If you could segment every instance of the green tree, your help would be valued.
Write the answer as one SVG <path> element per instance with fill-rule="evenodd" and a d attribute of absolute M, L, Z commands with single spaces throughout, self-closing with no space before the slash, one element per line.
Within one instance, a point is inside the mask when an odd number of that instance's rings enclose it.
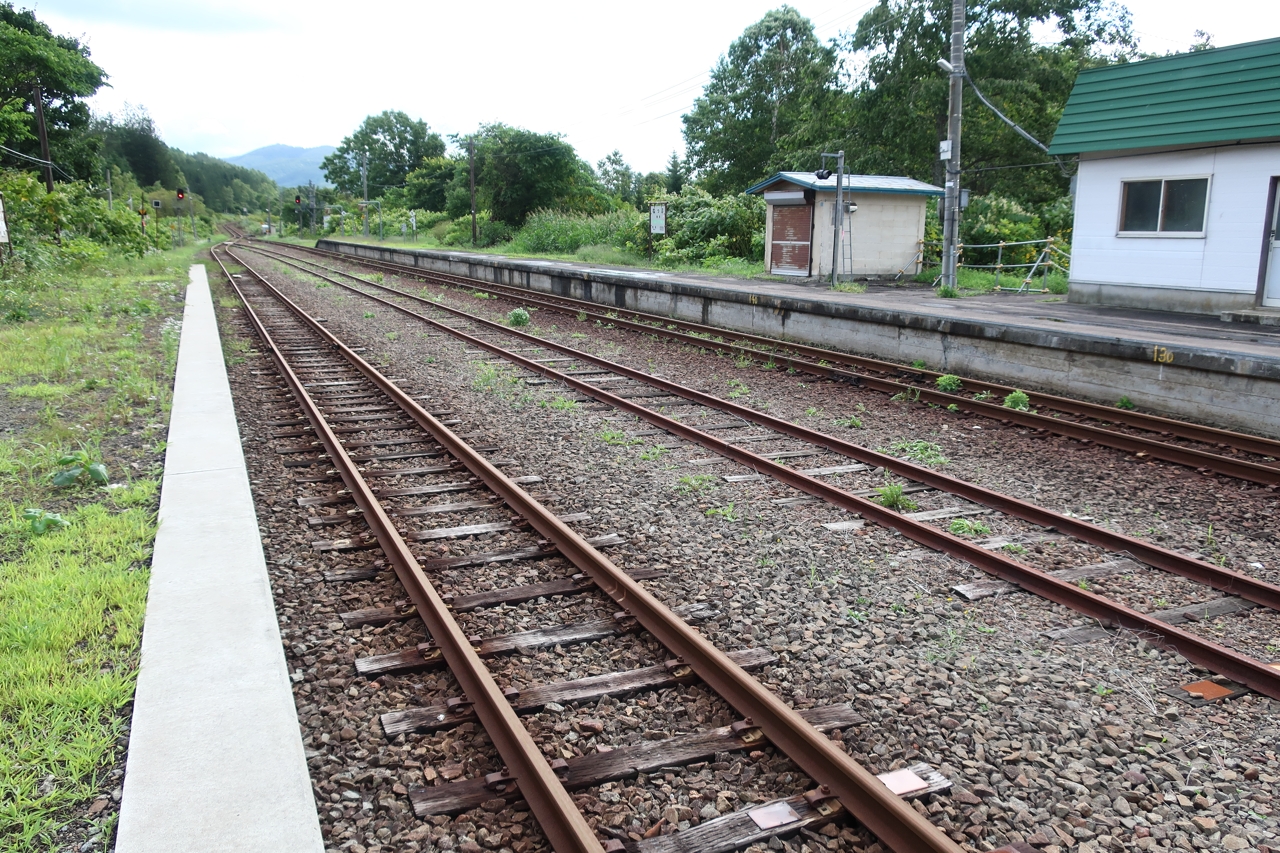
<path fill-rule="evenodd" d="M 785 139 L 815 122 L 822 123 L 839 68 L 835 50 L 816 41 L 811 22 L 790 6 L 780 7 L 746 29 L 712 71 L 710 81 L 683 121 L 689 165 L 697 172 L 700 184 L 713 193 L 739 192 L 774 168 L 778 154 L 789 149 Z"/>
<path fill-rule="evenodd" d="M 367 156 L 367 179 L 370 198 L 380 198 L 388 189 L 404 185 L 409 174 L 427 158 L 442 157 L 445 152 L 445 144 L 439 134 L 433 133 L 425 122 L 412 119 L 402 111 L 385 111 L 380 114 L 367 117 L 358 129 L 350 136 L 345 138 L 335 152 L 324 159 L 322 163 L 326 179 L 341 191 L 360 197 L 362 193 L 361 160 Z"/>
<path fill-rule="evenodd" d="M 688 176 L 686 167 L 674 150 L 670 158 L 665 175 L 665 191 L 672 194 L 679 194 L 682 190 Z"/>
<path fill-rule="evenodd" d="M 612 153 L 597 163 L 597 172 L 604 189 L 611 195 L 625 202 L 631 202 L 634 198 L 633 192 L 635 180 L 637 176 L 633 170 L 625 161 L 619 151 L 615 149 Z"/>
<path fill-rule="evenodd" d="M 185 182 L 171 151 L 160 137 L 149 114 L 143 108 L 127 106 L 120 116 L 108 115 L 94 122 L 94 131 L 102 139 L 101 154 L 107 163 L 132 173 L 142 187 L 158 186 L 173 191 Z"/>
<path fill-rule="evenodd" d="M 634 183 L 632 193 L 636 209 L 647 212 L 649 201 L 666 192 L 669 185 L 668 175 L 660 172 L 651 172 L 643 175 L 638 174 L 634 175 Z"/>
<path fill-rule="evenodd" d="M 86 133 L 90 123 L 90 112 L 84 100 L 104 85 L 107 77 L 104 70 L 91 61 L 89 49 L 74 38 L 56 35 L 29 10 L 16 10 L 10 1 L 0 4 L 0 136 L 7 146 L 33 157 L 41 156 L 36 127 L 34 85 L 40 83 L 51 156 L 54 162 L 77 177 L 89 177 L 96 172 L 97 139 Z M 55 170 L 55 178 L 64 178 Z"/>
<path fill-rule="evenodd" d="M 482 126 L 476 137 L 476 172 L 480 207 L 489 211 L 493 220 L 518 228 L 532 211 L 545 208 L 587 213 L 600 213 L 613 208 L 608 195 L 599 185 L 589 165 L 578 157 L 573 147 L 557 134 L 542 134 L 501 124 Z M 469 179 L 464 163 L 447 194 L 450 204 L 455 205 L 468 190 L 465 183 Z"/>
<path fill-rule="evenodd" d="M 809 138 L 804 143 L 843 148 L 849 153 L 848 165 L 852 172 L 907 175 L 942 185 L 944 175 L 936 151 L 947 130 L 948 79 L 936 66 L 937 58 L 949 56 L 950 0 L 882 0 L 864 16 L 844 46 L 858 56 L 865 70 L 830 123 L 828 135 Z M 966 28 L 966 70 L 986 95 L 1012 119 L 1045 143 L 1051 136 L 1080 69 L 1133 56 L 1134 44 L 1127 10 L 1105 0 L 970 0 Z M 1056 165 L 1015 169 L 997 168 L 1045 161 L 1044 156 L 995 117 L 966 87 L 964 98 L 964 184 L 978 193 L 996 192 L 1029 204 L 1047 203 L 1065 193 L 1068 179 Z M 1033 24 L 1051 25 L 1057 40 L 1045 41 L 1043 25 L 1033 37 Z"/>
<path fill-rule="evenodd" d="M 403 189 L 390 191 L 388 195 L 389 199 L 406 208 L 430 211 L 444 211 L 446 207 L 446 194 L 459 169 L 466 169 L 466 162 L 452 159 L 442 156 L 424 158 L 419 166 L 407 175 Z"/>

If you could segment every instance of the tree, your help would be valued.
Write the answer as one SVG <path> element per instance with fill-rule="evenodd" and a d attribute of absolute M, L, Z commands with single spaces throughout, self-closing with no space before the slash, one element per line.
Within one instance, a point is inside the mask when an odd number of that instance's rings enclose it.
<path fill-rule="evenodd" d="M 786 138 L 822 116 L 833 89 L 839 67 L 835 50 L 816 41 L 811 22 L 790 6 L 780 7 L 746 29 L 712 71 L 710 81 L 683 120 L 689 165 L 698 173 L 699 183 L 714 193 L 737 192 L 768 174 Z"/>
<path fill-rule="evenodd" d="M 466 168 L 466 162 L 441 156 L 427 158 L 407 176 L 404 189 L 391 191 L 397 202 L 406 208 L 430 211 L 444 211 L 446 207 L 446 194 L 458 168 Z"/>
<path fill-rule="evenodd" d="M 859 55 L 865 70 L 830 125 L 830 133 L 806 141 L 849 151 L 848 168 L 853 172 L 906 175 L 942 185 L 943 177 L 937 142 L 947 137 L 948 80 L 936 67 L 937 58 L 948 56 L 951 0 L 881 0 L 862 19 L 844 47 Z M 966 71 L 1002 111 L 1038 139 L 1049 142 L 1079 69 L 1131 57 L 1134 47 L 1128 12 L 1104 0 L 970 0 L 966 24 Z M 997 192 L 1028 204 L 1048 203 L 1066 192 L 1068 179 L 1056 165 L 1009 169 L 1047 159 L 992 114 L 966 86 L 964 97 L 964 184 L 978 193 Z M 1050 44 L 1032 35 L 1032 24 L 1052 24 L 1059 38 Z"/>
<path fill-rule="evenodd" d="M 326 179 L 341 191 L 360 197 L 363 191 L 361 172 L 362 157 L 367 156 L 367 178 L 370 198 L 379 198 L 390 188 L 403 186 L 408 175 L 427 158 L 442 157 L 445 152 L 445 144 L 439 134 L 432 133 L 425 122 L 412 119 L 402 111 L 385 111 L 379 115 L 369 116 L 351 136 L 345 138 L 337 149 L 323 160 L 322 165 Z"/>
<path fill-rule="evenodd" d="M 637 176 L 632 169 L 624 160 L 620 152 L 615 149 L 612 153 L 597 163 L 597 171 L 602 185 L 609 194 L 624 202 L 629 202 L 633 200 L 633 184 Z"/>
<path fill-rule="evenodd" d="M 674 150 L 670 158 L 665 176 L 665 189 L 667 193 L 678 195 L 682 190 L 688 176 L 686 167 Z"/>
<path fill-rule="evenodd" d="M 635 174 L 632 195 L 636 208 L 641 211 L 647 211 L 649 201 L 654 198 L 667 192 L 669 183 L 667 174 L 657 172 L 651 172 L 643 175 Z"/>
<path fill-rule="evenodd" d="M 142 187 L 159 186 L 173 191 L 185 182 L 169 149 L 159 136 L 153 121 L 145 109 L 127 105 L 121 115 L 108 115 L 94 122 L 94 130 L 102 141 L 101 150 L 103 159 L 109 164 L 130 172 Z"/>
<path fill-rule="evenodd" d="M 573 147 L 557 134 L 542 134 L 501 124 L 482 126 L 476 138 L 476 171 L 480 206 L 489 211 L 493 220 L 515 227 L 521 226 L 529 213 L 542 208 L 592 213 L 603 212 L 611 208 L 608 196 L 599 185 L 589 165 L 578 157 Z M 458 197 L 458 181 L 457 177 L 448 194 L 450 201 Z M 465 168 L 459 171 L 458 178 L 466 178 Z"/>
<path fill-rule="evenodd" d="M 29 10 L 17 11 L 10 1 L 0 4 L 0 135 L 7 146 L 33 157 L 42 156 L 36 130 L 34 87 L 39 82 L 52 160 L 76 177 L 88 177 L 96 173 L 97 138 L 86 133 L 90 123 L 90 112 L 84 100 L 104 85 L 107 78 L 105 71 L 90 60 L 88 48 L 72 37 L 57 36 Z M 55 177 L 64 178 L 55 170 Z"/>

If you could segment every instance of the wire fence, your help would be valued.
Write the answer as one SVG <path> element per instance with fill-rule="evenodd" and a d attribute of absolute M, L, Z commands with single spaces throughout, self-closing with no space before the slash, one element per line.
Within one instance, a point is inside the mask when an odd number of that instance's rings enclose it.
<path fill-rule="evenodd" d="M 967 244 L 961 243 L 957 245 L 957 267 L 966 269 L 995 270 L 995 289 L 1027 293 L 1037 272 L 1045 279 L 1041 289 L 1047 289 L 1047 277 L 1053 269 L 1069 275 L 1071 258 L 1069 253 L 1059 247 L 1055 238 L 1051 236 L 1039 240 L 1017 241 L 1004 241 L 986 244 Z M 917 262 L 926 267 L 933 265 L 941 266 L 942 241 L 920 241 L 918 251 L 911 261 L 899 273 L 895 280 L 900 279 L 907 269 L 915 266 Z M 1005 263 L 1004 258 L 1006 249 L 1022 246 L 1040 246 L 1032 261 L 1024 263 Z M 996 249 L 996 263 L 982 264 L 964 262 L 965 249 Z M 1007 271 L 1028 270 L 1017 287 L 1001 286 L 1000 279 Z M 941 280 L 940 274 L 932 284 L 936 287 Z"/>

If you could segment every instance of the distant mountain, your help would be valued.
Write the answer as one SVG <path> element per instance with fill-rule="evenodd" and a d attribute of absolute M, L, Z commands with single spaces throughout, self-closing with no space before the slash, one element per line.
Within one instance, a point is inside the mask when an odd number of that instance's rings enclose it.
<path fill-rule="evenodd" d="M 306 148 L 279 144 L 263 147 L 242 155 L 224 158 L 230 163 L 258 170 L 266 174 L 280 186 L 289 187 L 304 185 L 310 180 L 321 186 L 326 183 L 320 167 L 323 158 L 337 150 L 334 146 L 321 146 Z"/>

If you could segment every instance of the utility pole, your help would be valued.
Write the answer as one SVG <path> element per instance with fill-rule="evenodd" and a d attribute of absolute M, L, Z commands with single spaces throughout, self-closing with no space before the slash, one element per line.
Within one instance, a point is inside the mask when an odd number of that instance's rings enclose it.
<path fill-rule="evenodd" d="M 957 283 L 961 164 L 961 129 L 963 84 L 965 76 L 964 43 L 966 7 L 965 0 L 953 0 L 950 67 L 942 66 L 949 71 L 949 107 L 948 138 L 940 153 L 945 166 L 945 216 L 943 224 L 942 285 L 954 288 Z"/>
<path fill-rule="evenodd" d="M 315 188 L 313 180 L 308 182 L 311 232 L 313 237 L 315 234 Z"/>
<path fill-rule="evenodd" d="M 106 179 L 107 185 L 108 205 L 109 211 L 113 210 L 112 181 L 111 169 L 109 165 L 106 168 Z"/>
<path fill-rule="evenodd" d="M 34 86 L 34 96 L 38 135 L 41 148 L 41 155 L 45 162 L 44 167 L 47 192 L 53 193 L 53 176 L 51 156 L 48 140 L 46 124 L 43 109 L 43 99 L 40 85 L 38 81 Z"/>
<path fill-rule="evenodd" d="M 364 204 L 362 206 L 364 222 L 363 234 L 366 239 L 369 235 L 368 201 L 367 180 L 367 152 L 362 152 L 361 171 Z"/>
<path fill-rule="evenodd" d="M 477 233 L 475 187 L 474 136 L 468 139 L 470 182 L 470 204 L 472 224 L 472 244 L 474 248 L 477 243 Z"/>
<path fill-rule="evenodd" d="M 843 203 L 843 179 L 844 151 L 840 149 L 837 153 L 837 170 L 836 203 L 834 214 L 834 231 L 833 250 L 832 283 L 833 287 L 837 282 L 840 259 L 840 253 L 842 233 Z"/>
<path fill-rule="evenodd" d="M 189 214 L 193 243 L 197 241 L 198 237 L 194 215 L 194 201 L 190 194 L 190 191 L 188 187 L 188 204 Z"/>

